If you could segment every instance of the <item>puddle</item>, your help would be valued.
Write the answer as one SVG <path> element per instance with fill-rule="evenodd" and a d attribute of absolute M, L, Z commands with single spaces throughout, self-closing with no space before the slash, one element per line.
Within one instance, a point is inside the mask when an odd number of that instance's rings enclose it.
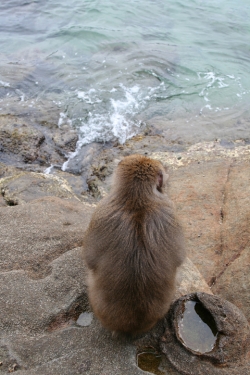
<path fill-rule="evenodd" d="M 93 314 L 89 312 L 84 312 L 80 314 L 76 322 L 77 325 L 84 326 L 89 326 L 91 323 L 93 318 Z"/>
<path fill-rule="evenodd" d="M 196 352 L 201 353 L 206 353 L 211 351 L 214 347 L 216 342 L 218 331 L 214 319 L 208 310 L 199 302 L 189 300 L 184 303 L 185 309 L 179 322 L 179 326 L 178 328 L 180 337 L 182 340 L 185 346 Z"/>
<path fill-rule="evenodd" d="M 148 347 L 150 348 L 145 348 L 140 351 L 137 355 L 137 365 L 141 370 L 149 372 L 158 375 L 165 375 L 166 373 L 161 371 L 159 368 L 161 364 L 162 360 L 162 356 L 152 348 Z"/>

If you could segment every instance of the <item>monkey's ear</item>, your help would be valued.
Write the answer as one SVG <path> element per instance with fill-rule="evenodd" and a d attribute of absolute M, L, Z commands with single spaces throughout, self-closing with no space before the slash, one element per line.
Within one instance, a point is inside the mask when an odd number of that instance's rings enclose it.
<path fill-rule="evenodd" d="M 157 177 L 157 188 L 160 189 L 162 188 L 163 184 L 163 175 L 162 171 L 159 171 Z"/>

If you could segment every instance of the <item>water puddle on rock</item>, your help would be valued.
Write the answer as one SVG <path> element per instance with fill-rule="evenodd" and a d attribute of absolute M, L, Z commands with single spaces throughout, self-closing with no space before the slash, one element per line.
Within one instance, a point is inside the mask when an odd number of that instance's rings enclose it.
<path fill-rule="evenodd" d="M 162 360 L 162 356 L 156 351 L 152 348 L 148 347 L 141 349 L 140 351 L 137 355 L 137 365 L 141 370 L 149 372 L 158 375 L 164 375 L 165 373 L 158 368 L 160 367 Z"/>
<path fill-rule="evenodd" d="M 214 319 L 210 313 L 200 302 L 192 301 L 186 301 L 184 305 L 185 309 L 179 322 L 179 326 L 178 326 L 180 338 L 181 338 L 185 346 L 196 352 L 201 353 L 206 353 L 211 351 L 214 347 L 216 342 L 218 331 Z"/>

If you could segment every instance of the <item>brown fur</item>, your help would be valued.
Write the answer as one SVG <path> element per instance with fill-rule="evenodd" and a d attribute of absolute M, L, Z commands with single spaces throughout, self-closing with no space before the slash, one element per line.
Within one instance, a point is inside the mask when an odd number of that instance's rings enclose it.
<path fill-rule="evenodd" d="M 165 314 L 168 310 L 174 294 L 176 268 L 181 264 L 185 257 L 182 230 L 176 217 L 174 208 L 172 203 L 164 192 L 164 187 L 167 177 L 164 168 L 160 162 L 141 155 L 132 155 L 124 158 L 119 164 L 114 175 L 113 186 L 109 195 L 100 202 L 94 213 L 85 237 L 83 254 L 88 270 L 89 299 L 94 312 L 104 326 L 112 331 L 135 334 L 145 332 L 155 325 Z"/>

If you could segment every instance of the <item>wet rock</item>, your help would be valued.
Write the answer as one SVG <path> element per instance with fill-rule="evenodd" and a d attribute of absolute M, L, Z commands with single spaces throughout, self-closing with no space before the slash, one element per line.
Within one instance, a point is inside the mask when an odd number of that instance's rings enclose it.
<path fill-rule="evenodd" d="M 52 129 L 57 128 L 60 116 L 60 109 L 52 100 L 40 99 L 35 104 L 34 99 L 30 99 L 23 94 L 19 89 L 15 90 L 11 89 L 14 91 L 13 96 L 6 96 L 2 98 L 1 105 L 1 114 L 7 118 L 18 117 L 19 119 L 23 119 L 31 124 L 36 125 L 40 124 L 48 129 Z"/>
<path fill-rule="evenodd" d="M 158 368 L 161 366 L 161 362 L 162 358 L 161 354 L 149 347 L 150 348 L 145 348 L 140 351 L 137 355 L 137 363 L 138 367 L 145 371 L 158 375 L 163 375 L 166 373 L 162 371 Z"/>
<path fill-rule="evenodd" d="M 176 301 L 171 307 L 166 319 L 166 329 L 160 344 L 161 349 L 173 366 L 182 373 L 188 375 L 201 375 L 206 374 L 210 375 L 229 374 L 237 374 L 244 373 L 245 369 L 249 367 L 250 364 L 246 355 L 250 348 L 250 327 L 245 317 L 239 309 L 234 305 L 227 301 L 214 296 L 203 293 L 195 293 L 183 297 Z M 216 342 L 213 349 L 206 352 L 197 352 L 184 344 L 179 332 L 179 325 L 184 309 L 184 304 L 187 301 L 194 301 L 202 305 L 205 310 L 210 313 L 215 323 L 217 331 Z M 199 328 L 197 324 L 197 332 Z"/>
<path fill-rule="evenodd" d="M 73 160 L 69 159 L 66 166 L 66 171 L 68 172 L 80 174 L 86 174 L 89 172 L 91 164 L 92 164 L 94 159 L 97 159 L 98 155 L 102 149 L 102 145 L 97 143 L 91 143 L 93 144 L 86 145 L 84 146 L 80 149 L 78 154 Z"/>
<path fill-rule="evenodd" d="M 93 197 L 96 198 L 101 198 L 101 193 L 99 189 L 99 187 L 100 183 L 98 178 L 96 177 L 89 177 L 91 178 L 87 179 L 88 190 Z"/>
<path fill-rule="evenodd" d="M 59 128 L 54 130 L 52 138 L 56 146 L 63 150 L 67 153 L 75 151 L 76 145 L 78 138 L 78 136 L 77 132 L 68 125 L 64 125 Z"/>
<path fill-rule="evenodd" d="M 76 144 L 78 137 L 77 132 L 67 124 L 62 124 L 59 129 L 58 122 L 60 115 L 58 108 L 52 107 L 50 102 L 41 103 L 34 108 L 33 105 L 25 101 L 22 105 L 18 106 L 15 100 L 12 107 L 11 100 L 9 101 L 7 111 L 1 111 L 0 120 L 0 140 L 1 162 L 29 169 L 32 165 L 34 170 L 37 165 L 48 166 L 51 164 L 62 166 L 66 160 L 68 153 L 75 150 Z"/>
<path fill-rule="evenodd" d="M 0 142 L 2 151 L 8 154 L 12 154 L 19 161 L 23 161 L 24 163 L 33 162 L 37 159 L 39 146 L 45 141 L 45 137 L 42 132 L 30 125 L 26 122 L 14 116 L 0 116 Z"/>

